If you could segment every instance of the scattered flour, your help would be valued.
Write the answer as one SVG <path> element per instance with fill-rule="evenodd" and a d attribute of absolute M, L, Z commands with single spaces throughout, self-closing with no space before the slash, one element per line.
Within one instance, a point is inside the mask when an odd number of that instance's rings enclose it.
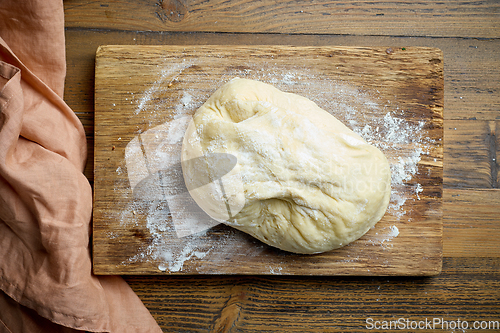
<path fill-rule="evenodd" d="M 384 234 L 380 235 L 377 231 L 376 235 L 379 237 L 383 237 L 380 239 L 374 239 L 369 241 L 370 244 L 375 245 L 379 245 L 384 249 L 390 249 L 394 246 L 393 245 L 390 241 L 399 235 L 399 228 L 395 225 L 390 226 L 392 227 L 386 228 L 382 228 L 381 232 Z"/>
<path fill-rule="evenodd" d="M 423 192 L 423 188 L 422 188 L 421 184 L 417 183 L 416 187 L 415 188 L 415 192 L 417 196 L 417 199 L 420 200 L 420 198 L 419 193 Z"/>
<path fill-rule="evenodd" d="M 390 234 L 389 232 L 388 237 L 390 237 L 390 239 L 391 239 L 398 236 L 399 234 L 399 230 L 394 224 L 390 229 Z"/>
<path fill-rule="evenodd" d="M 180 99 L 179 103 L 175 105 L 175 110 L 177 114 L 181 113 L 187 108 L 195 107 L 195 109 L 201 105 L 195 103 L 193 96 L 189 93 L 185 91 L 184 91 L 182 96 Z"/>
<path fill-rule="evenodd" d="M 162 86 L 165 80 L 174 73 L 178 69 L 174 67 L 175 68 L 164 68 L 160 71 L 159 75 L 159 79 L 152 84 L 144 93 L 142 97 L 139 99 L 137 107 L 134 114 L 138 114 L 145 109 L 146 105 L 150 102 L 154 95 Z"/>
<path fill-rule="evenodd" d="M 270 266 L 268 267 L 269 269 L 269 273 L 272 274 L 277 275 L 281 275 L 282 273 L 283 268 L 279 266 Z"/>
<path fill-rule="evenodd" d="M 167 267 L 165 266 L 168 262 L 168 268 L 170 272 L 177 272 L 182 271 L 185 262 L 189 260 L 193 257 L 195 257 L 199 259 L 203 259 L 211 250 L 205 252 L 197 251 L 193 244 L 187 244 L 183 249 L 179 255 L 175 257 L 166 251 L 167 255 L 163 254 L 162 258 L 165 261 L 159 265 L 158 269 L 165 271 Z"/>
<path fill-rule="evenodd" d="M 180 64 L 169 65 L 158 69 L 158 78 L 140 95 L 140 99 L 133 95 L 132 103 L 135 101 L 137 105 L 134 112 L 137 115 L 142 115 L 144 120 L 148 122 L 150 126 L 164 119 L 166 111 L 171 112 L 168 109 L 175 105 L 174 118 L 188 114 L 194 109 L 202 105 L 207 96 L 194 96 L 187 91 L 179 91 L 172 89 L 176 94 L 167 94 L 168 87 L 177 82 L 177 78 L 182 75 L 192 64 L 189 62 L 184 62 Z"/>

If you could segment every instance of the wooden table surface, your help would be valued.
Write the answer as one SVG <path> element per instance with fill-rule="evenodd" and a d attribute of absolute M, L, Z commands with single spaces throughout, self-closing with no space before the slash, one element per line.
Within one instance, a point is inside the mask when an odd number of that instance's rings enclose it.
<path fill-rule="evenodd" d="M 467 325 L 471 332 L 474 325 L 485 326 L 500 322 L 500 191 L 499 186 L 500 126 L 500 2 L 453 0 L 443 2 L 423 1 L 323 1 L 177 0 L 142 0 L 100 1 L 66 0 L 65 5 L 67 57 L 67 73 L 65 99 L 82 121 L 88 137 L 89 157 L 85 173 L 93 184 L 94 64 L 97 47 L 105 44 L 211 45 L 382 46 L 396 48 L 415 46 L 438 47 L 444 52 L 444 106 L 443 267 L 441 275 L 429 278 L 359 277 L 327 277 L 198 276 L 194 277 L 128 276 L 127 280 L 165 332 L 263 332 L 278 331 L 301 332 L 358 332 L 399 319 L 399 331 L 413 331 L 427 320 L 434 323 L 434 331 L 452 332 Z"/>

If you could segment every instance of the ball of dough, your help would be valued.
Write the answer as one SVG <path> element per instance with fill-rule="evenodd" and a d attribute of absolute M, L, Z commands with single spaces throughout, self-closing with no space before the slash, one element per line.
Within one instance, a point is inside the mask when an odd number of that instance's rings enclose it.
<path fill-rule="evenodd" d="M 212 217 L 253 236 L 267 244 L 294 253 L 311 254 L 329 251 L 343 246 L 361 237 L 383 217 L 389 203 L 391 178 L 389 165 L 383 153 L 348 128 L 333 116 L 308 99 L 295 94 L 283 92 L 270 85 L 257 81 L 235 78 L 219 88 L 196 112 L 184 138 L 182 151 L 183 173 L 186 185 L 197 204 Z M 224 155 L 236 157 L 235 166 L 229 172 L 221 164 L 221 159 Z M 198 161 L 191 164 L 185 161 Z"/>

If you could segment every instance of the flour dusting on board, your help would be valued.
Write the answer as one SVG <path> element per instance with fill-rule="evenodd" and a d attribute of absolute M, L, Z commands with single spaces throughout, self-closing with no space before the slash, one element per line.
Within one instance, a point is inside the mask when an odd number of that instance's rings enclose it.
<path fill-rule="evenodd" d="M 182 271 L 186 262 L 204 258 L 214 247 L 206 247 L 206 241 L 201 238 L 206 230 L 217 224 L 210 221 L 204 224 L 198 222 L 207 218 L 192 215 L 199 212 L 194 209 L 187 212 L 182 212 L 183 229 L 191 227 L 183 238 L 179 231 L 179 225 L 175 224 L 182 209 L 172 210 L 177 207 L 186 205 L 188 193 L 172 193 L 173 183 L 178 187 L 182 187 L 183 181 L 180 166 L 180 151 L 184 135 L 194 109 L 200 106 L 203 101 L 195 99 L 188 91 L 177 91 L 169 101 L 174 107 L 173 119 L 144 131 L 138 131 L 138 135 L 129 142 L 125 150 L 125 159 L 129 182 L 135 198 L 128 208 L 122 212 L 121 223 L 134 223 L 138 226 L 141 219 L 145 219 L 148 232 L 147 246 L 134 256 L 126 260 L 123 264 L 132 263 L 138 261 L 150 261 L 157 262 L 159 271 L 177 272 Z M 187 67 L 178 68 L 160 71 L 159 79 L 153 83 L 151 87 L 147 89 L 137 104 L 136 115 L 147 113 L 144 117 L 149 119 L 162 116 L 166 111 L 161 107 L 167 103 L 158 100 L 163 94 L 162 90 L 176 78 Z M 168 241 L 173 239 L 177 240 L 175 245 Z M 151 117 L 151 113 L 155 113 L 155 117 Z"/>
<path fill-rule="evenodd" d="M 187 122 L 163 120 L 166 125 L 157 126 L 168 113 L 175 120 L 191 116 L 210 96 L 220 86 L 234 77 L 243 77 L 257 80 L 271 84 L 283 91 L 292 91 L 300 95 L 307 97 L 332 114 L 367 141 L 385 152 L 398 152 L 390 155 L 398 157 L 389 160 L 392 176 L 392 190 L 388 213 L 399 219 L 406 215 L 405 204 L 408 200 L 419 200 L 424 189 L 421 184 L 411 184 L 413 177 L 420 172 L 418 165 L 424 155 L 429 153 L 428 146 L 433 143 L 424 133 L 425 121 L 407 121 L 404 116 L 407 111 L 399 108 L 396 102 L 380 101 L 376 92 L 366 92 L 342 82 L 331 81 L 327 78 L 311 75 L 306 68 L 290 68 L 286 71 L 276 71 L 271 68 L 265 68 L 258 71 L 243 67 L 221 74 L 220 82 L 209 82 L 203 92 L 190 90 L 187 84 L 178 89 L 172 89 L 167 95 L 166 91 L 184 74 L 191 64 L 184 64 L 158 69 L 158 78 L 136 101 L 137 107 L 135 113 L 148 121 L 152 128 L 158 126 L 158 131 L 138 131 L 137 142 L 131 142 L 128 154 L 130 160 L 136 164 L 137 172 L 130 183 L 133 188 L 156 172 L 152 165 L 174 165 L 172 158 L 174 151 L 179 152 Z M 146 246 L 122 264 L 129 264 L 139 261 L 149 261 L 156 264 L 159 272 L 181 272 L 187 269 L 191 272 L 201 267 L 207 258 L 224 258 L 226 251 L 234 251 L 233 247 L 225 249 L 225 237 L 219 236 L 218 241 L 207 245 L 207 229 L 180 238 L 173 223 L 171 210 L 164 194 L 146 201 L 135 200 L 127 209 L 122 212 L 121 223 L 139 227 L 140 223 L 145 220 L 148 232 Z M 377 244 L 387 249 L 391 247 L 390 241 L 399 235 L 400 229 L 395 225 L 381 229 Z M 286 266 L 277 265 L 270 267 L 269 274 L 286 274 Z M 164 139 L 168 142 L 157 142 L 153 150 L 144 145 L 144 140 Z M 141 163 L 141 157 L 146 154 L 150 156 L 147 161 Z M 127 171 L 133 173 L 134 165 L 127 165 Z M 260 252 L 265 249 L 257 243 L 256 247 Z M 372 114 L 385 114 L 377 118 Z M 116 171 L 123 173 L 123 167 Z M 159 189 L 149 189 L 151 193 Z M 325 88 L 318 91 L 317 86 Z M 176 239 L 174 245 L 171 239 Z"/>

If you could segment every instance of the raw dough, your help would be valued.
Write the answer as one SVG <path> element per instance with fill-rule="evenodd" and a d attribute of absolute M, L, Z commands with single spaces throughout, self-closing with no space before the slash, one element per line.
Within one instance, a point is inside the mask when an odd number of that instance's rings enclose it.
<path fill-rule="evenodd" d="M 253 236 L 267 244 L 290 252 L 308 254 L 324 252 L 343 246 L 359 238 L 380 220 L 386 211 L 389 202 L 391 178 L 389 164 L 381 151 L 367 142 L 309 99 L 294 94 L 282 92 L 270 85 L 257 81 L 236 78 L 219 88 L 196 112 L 184 138 L 182 151 L 183 173 L 187 188 L 200 207 L 212 217 Z M 213 153 L 219 154 L 214 156 L 236 156 L 236 166 L 226 175 L 213 177 L 213 182 L 207 185 L 201 179 L 217 173 L 220 168 L 210 157 Z M 184 163 L 205 155 L 195 163 Z"/>

